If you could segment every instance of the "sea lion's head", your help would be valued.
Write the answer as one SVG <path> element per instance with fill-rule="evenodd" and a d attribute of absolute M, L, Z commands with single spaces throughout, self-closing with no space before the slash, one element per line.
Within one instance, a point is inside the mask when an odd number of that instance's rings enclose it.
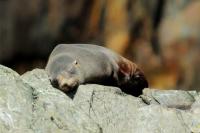
<path fill-rule="evenodd" d="M 59 89 L 64 92 L 68 92 L 75 89 L 79 86 L 81 80 L 81 76 L 80 65 L 78 61 L 77 60 L 66 55 L 64 55 L 56 58 L 56 60 L 52 59 L 53 60 L 50 66 L 51 66 L 48 71 L 49 71 L 50 79 L 51 83 L 54 87 Z"/>

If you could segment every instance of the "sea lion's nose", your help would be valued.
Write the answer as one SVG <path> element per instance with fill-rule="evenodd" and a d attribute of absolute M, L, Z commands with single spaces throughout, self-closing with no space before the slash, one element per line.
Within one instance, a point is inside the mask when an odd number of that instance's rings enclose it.
<path fill-rule="evenodd" d="M 60 74 L 57 78 L 59 89 L 65 92 L 67 92 L 77 87 L 78 85 L 78 80 L 77 80 L 74 78 L 65 78 L 65 77 L 61 75 Z"/>
<path fill-rule="evenodd" d="M 67 80 L 64 76 L 60 75 L 58 75 L 57 78 L 58 85 L 59 89 L 63 91 L 67 91 L 69 88 L 69 86 Z"/>
<path fill-rule="evenodd" d="M 64 79 L 60 81 L 60 87 L 68 86 L 73 88 L 75 86 L 76 82 L 74 79 Z"/>
<path fill-rule="evenodd" d="M 62 88 L 68 88 L 69 86 L 66 79 L 61 79 L 63 80 L 59 80 L 59 87 Z"/>

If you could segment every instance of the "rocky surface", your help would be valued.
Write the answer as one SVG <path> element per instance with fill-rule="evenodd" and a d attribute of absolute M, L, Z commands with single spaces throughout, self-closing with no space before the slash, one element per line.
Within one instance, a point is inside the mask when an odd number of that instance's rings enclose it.
<path fill-rule="evenodd" d="M 0 133 L 24 133 L 22 132 L 31 133 L 109 133 L 111 132 L 116 133 L 166 133 L 189 133 L 193 132 L 196 133 L 200 132 L 200 94 L 195 91 L 188 91 L 166 90 L 164 91 L 152 89 L 145 89 L 143 93 L 140 97 L 135 97 L 125 94 L 118 88 L 92 84 L 85 85 L 81 85 L 78 89 L 73 98 L 70 97 L 58 90 L 52 87 L 44 70 L 36 69 L 21 76 L 12 70 L 3 66 L 0 66 Z"/>

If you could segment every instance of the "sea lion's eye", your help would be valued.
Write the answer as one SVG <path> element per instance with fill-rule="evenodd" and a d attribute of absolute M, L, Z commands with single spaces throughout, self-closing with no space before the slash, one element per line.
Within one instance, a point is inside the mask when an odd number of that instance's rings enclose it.
<path fill-rule="evenodd" d="M 73 64 L 76 65 L 78 65 L 78 63 L 76 59 Z"/>

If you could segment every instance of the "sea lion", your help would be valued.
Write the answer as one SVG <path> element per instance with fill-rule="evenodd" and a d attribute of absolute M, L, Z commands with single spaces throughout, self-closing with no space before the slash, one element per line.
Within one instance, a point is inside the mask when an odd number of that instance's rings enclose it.
<path fill-rule="evenodd" d="M 65 92 L 69 92 L 77 88 L 81 84 L 93 83 L 98 84 L 104 85 L 115 86 L 119 87 L 125 93 L 137 96 L 141 94 L 144 88 L 148 87 L 148 83 L 143 73 L 136 64 L 121 56 L 113 51 L 101 46 L 89 44 L 61 44 L 56 46 L 50 55 L 48 62 L 45 68 L 50 78 L 50 80 L 53 86 Z"/>

